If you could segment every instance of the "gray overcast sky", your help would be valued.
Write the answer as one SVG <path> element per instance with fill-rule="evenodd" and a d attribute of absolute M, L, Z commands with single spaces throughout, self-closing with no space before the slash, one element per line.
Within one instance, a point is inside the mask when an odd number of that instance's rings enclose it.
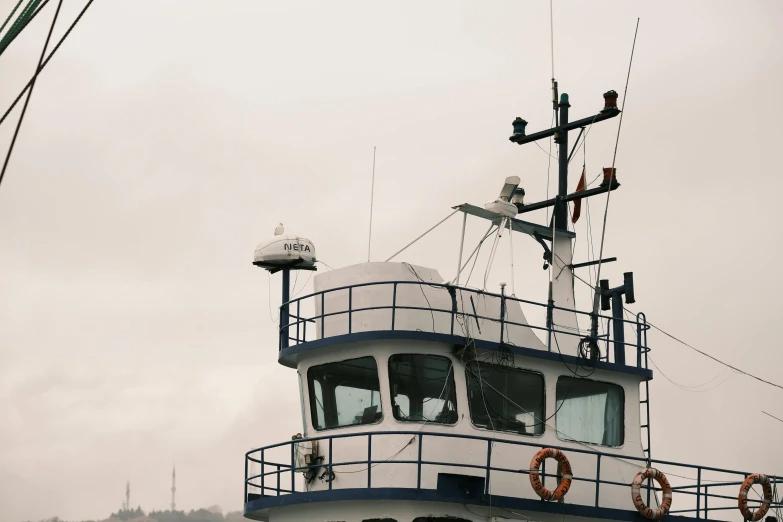
<path fill-rule="evenodd" d="M 278 366 L 267 275 L 250 264 L 255 245 L 269 236 L 278 222 L 316 242 L 320 258 L 336 268 L 365 260 L 371 147 L 378 146 L 373 258 L 380 261 L 466 200 L 480 205 L 494 198 L 505 176 L 519 174 L 531 202 L 546 196 L 547 156 L 534 146 L 518 147 L 507 142 L 514 116 L 525 117 L 531 131 L 547 127 L 551 118 L 548 2 L 287 2 L 172 0 L 121 2 L 98 0 L 39 80 L 0 197 L 0 520 L 102 518 L 120 506 L 126 478 L 132 483 L 132 503 L 149 509 L 167 506 L 171 464 L 178 464 L 178 505 L 186 510 L 219 503 L 225 509 L 240 509 L 244 451 L 283 440 L 301 430 L 295 373 Z M 555 0 L 555 75 L 571 97 L 573 118 L 594 113 L 611 87 L 622 93 L 636 17 L 641 23 L 617 162 L 621 189 L 612 194 L 605 254 L 620 257 L 603 273 L 615 282 L 625 270 L 635 271 L 637 305 L 652 322 L 727 361 L 774 381 L 783 381 L 779 335 L 781 277 L 779 226 L 781 110 L 783 2 L 571 2 Z M 779 441 L 783 426 L 760 411 L 783 415 L 783 392 L 735 374 L 709 393 L 685 393 L 657 373 L 653 385 L 653 452 L 660 458 L 767 472 L 783 472 Z M 5 108 L 33 71 L 55 1 L 0 59 L 0 105 Z M 672 380 L 691 387 L 730 373 L 655 332 L 650 337 L 653 358 Z M 399 259 L 437 268 L 445 278 L 453 277 L 459 224 L 455 218 Z M 538 245 L 519 241 L 517 247 L 517 295 L 545 302 L 547 285 Z M 587 141 L 587 170 L 591 176 L 610 163 L 617 123 L 594 127 Z M 587 259 L 585 217 L 578 224 L 577 260 Z M 66 0 L 57 36 L 83 3 Z M 602 201 L 592 204 L 594 233 L 599 236 Z M 0 127 L 0 147 L 9 142 L 14 121 Z M 502 262 L 492 273 L 491 286 L 508 277 Z M 274 277 L 271 301 L 279 304 L 279 278 Z M 0 12 L 8 13 L 16 0 L 0 0 Z M 473 224 L 468 239 L 475 242 L 481 225 Z M 569 185 L 575 187 L 580 166 L 574 166 Z"/>

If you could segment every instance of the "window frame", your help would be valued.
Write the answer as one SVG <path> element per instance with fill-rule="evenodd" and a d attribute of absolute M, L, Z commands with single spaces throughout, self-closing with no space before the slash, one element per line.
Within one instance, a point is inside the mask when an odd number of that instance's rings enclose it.
<path fill-rule="evenodd" d="M 497 433 L 497 432 L 525 437 L 535 437 L 539 438 L 544 436 L 547 430 L 547 425 L 548 419 L 546 415 L 547 407 L 547 381 L 543 372 L 514 366 L 508 368 L 509 371 L 518 371 L 539 376 L 542 380 L 543 408 L 543 416 L 542 420 L 544 430 L 539 434 L 524 434 L 517 432 L 504 430 L 494 429 L 477 425 L 473 422 L 473 418 L 469 393 L 470 393 L 470 379 L 473 378 L 469 375 L 468 364 L 472 363 L 481 364 L 485 366 L 503 367 L 499 365 L 487 363 L 482 363 L 478 361 L 471 361 L 465 365 L 466 393 L 468 403 L 469 415 L 471 424 L 475 429 Z"/>
<path fill-rule="evenodd" d="M 412 352 L 408 353 L 395 353 L 389 356 L 386 361 L 387 365 L 388 388 L 390 393 L 390 402 L 392 409 L 392 418 L 396 423 L 405 424 L 418 423 L 423 425 L 430 424 L 441 426 L 455 426 L 460 422 L 459 409 L 459 405 L 457 381 L 455 375 L 456 364 L 452 358 L 444 354 L 438 354 Z M 410 420 L 398 419 L 394 413 L 394 398 L 392 388 L 392 368 L 391 361 L 393 357 L 398 357 L 401 356 L 415 356 L 436 357 L 448 360 L 451 365 L 451 371 L 447 372 L 451 377 L 454 390 L 454 411 L 456 420 L 452 423 L 439 422 L 427 420 Z"/>
<path fill-rule="evenodd" d="M 308 406 L 310 409 L 310 422 L 314 430 L 318 432 L 340 429 L 346 429 L 380 424 L 384 419 L 383 396 L 382 392 L 383 388 L 383 384 L 380 378 L 381 372 L 378 358 L 372 355 L 367 354 L 334 361 L 329 361 L 307 367 L 306 377 L 308 396 Z M 378 393 L 379 395 L 378 404 L 380 415 L 378 419 L 371 423 L 350 424 L 319 428 L 317 425 L 317 404 L 315 398 L 315 386 L 311 384 L 310 371 L 315 368 L 333 364 L 338 364 L 360 359 L 370 358 L 374 360 L 376 368 L 376 373 L 378 381 Z M 324 423 L 326 423 L 326 412 L 324 409 Z"/>
<path fill-rule="evenodd" d="M 555 383 L 555 412 L 553 415 L 555 422 L 555 436 L 561 441 L 616 449 L 624 447 L 626 440 L 627 429 L 626 428 L 626 392 L 624 386 L 615 382 L 577 377 L 572 375 L 559 374 Z M 560 410 L 557 407 L 557 386 L 562 378 L 569 378 L 574 380 L 585 381 L 613 386 L 620 387 L 622 400 L 620 410 L 622 414 L 622 443 L 616 446 L 592 442 L 587 442 L 561 437 L 557 422 L 557 412 Z"/>

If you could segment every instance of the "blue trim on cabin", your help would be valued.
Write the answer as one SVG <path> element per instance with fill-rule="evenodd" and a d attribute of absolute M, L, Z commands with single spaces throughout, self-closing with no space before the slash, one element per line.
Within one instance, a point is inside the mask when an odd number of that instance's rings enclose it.
<path fill-rule="evenodd" d="M 416 331 L 384 330 L 378 330 L 340 335 L 301 343 L 279 350 L 279 363 L 290 368 L 296 368 L 299 354 L 336 345 L 375 340 L 415 340 L 436 342 L 449 344 L 457 346 L 464 346 L 467 341 L 463 336 L 432 332 Z M 473 339 L 476 348 L 484 350 L 496 350 L 502 347 L 509 350 L 516 355 L 559 362 L 564 362 L 570 365 L 580 365 L 586 362 L 582 359 L 574 356 L 536 349 L 515 346 L 479 339 Z M 653 371 L 639 367 L 599 361 L 595 365 L 597 369 L 623 373 L 639 376 L 645 379 L 652 379 Z"/>
<path fill-rule="evenodd" d="M 481 499 L 458 497 L 451 497 L 440 494 L 437 490 L 408 488 L 351 488 L 304 492 L 292 494 L 256 498 L 245 503 L 244 508 L 245 516 L 259 511 L 301 504 L 308 504 L 316 502 L 385 500 L 432 502 L 441 502 L 482 506 L 489 506 L 501 508 L 523 511 L 551 513 L 553 514 L 612 520 L 624 522 L 639 522 L 644 520 L 636 510 L 627 510 L 562 503 L 495 495 L 489 496 L 485 494 Z M 666 520 L 670 522 L 688 522 L 698 520 L 702 522 L 710 522 L 710 519 L 673 515 L 666 515 Z"/>

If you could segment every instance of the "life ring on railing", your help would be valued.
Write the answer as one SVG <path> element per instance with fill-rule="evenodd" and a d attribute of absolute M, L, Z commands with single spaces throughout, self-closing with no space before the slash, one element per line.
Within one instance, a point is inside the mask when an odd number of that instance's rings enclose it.
<path fill-rule="evenodd" d="M 770 506 L 772 499 L 772 490 L 770 480 L 766 475 L 755 473 L 748 476 L 742 483 L 738 497 L 738 506 L 745 520 L 756 522 L 762 519 L 766 514 Z M 750 490 L 754 484 L 761 484 L 763 492 L 763 500 L 761 505 L 755 512 L 750 509 L 747 504 L 747 497 Z"/>
<path fill-rule="evenodd" d="M 653 468 L 646 468 L 636 474 L 633 480 L 631 489 L 632 499 L 636 508 L 643 517 L 652 520 L 657 520 L 662 518 L 668 514 L 672 503 L 672 490 L 667 478 L 663 473 Z M 642 499 L 641 490 L 644 481 L 652 477 L 661 487 L 663 494 L 663 500 L 657 509 L 653 509 L 645 505 Z"/>
<path fill-rule="evenodd" d="M 542 499 L 550 501 L 559 501 L 565 496 L 569 489 L 572 481 L 573 475 L 570 463 L 564 453 L 553 448 L 543 448 L 533 458 L 530 465 L 529 476 L 531 484 L 534 490 Z M 558 462 L 560 471 L 562 475 L 562 480 L 553 493 L 545 488 L 539 474 L 539 470 L 542 464 L 547 458 L 553 458 Z"/>

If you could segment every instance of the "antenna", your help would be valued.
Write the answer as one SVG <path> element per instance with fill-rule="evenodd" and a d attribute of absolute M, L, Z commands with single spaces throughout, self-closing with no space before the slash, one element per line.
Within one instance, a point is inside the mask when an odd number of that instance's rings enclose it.
<path fill-rule="evenodd" d="M 123 508 L 125 511 L 130 510 L 130 501 L 129 503 L 130 495 L 130 484 L 129 479 L 127 482 L 126 480 L 126 485 L 125 502 Z"/>
<path fill-rule="evenodd" d="M 371 245 L 372 225 L 373 212 L 374 190 L 375 169 L 376 157 L 376 145 L 373 148 L 373 156 L 372 179 L 371 187 L 370 210 L 369 228 L 368 247 L 368 251 L 367 262 L 370 262 Z"/>
<path fill-rule="evenodd" d="M 175 465 L 173 465 L 172 475 L 171 498 L 171 512 L 177 511 L 176 510 L 175 494 L 176 490 L 176 476 Z"/>

